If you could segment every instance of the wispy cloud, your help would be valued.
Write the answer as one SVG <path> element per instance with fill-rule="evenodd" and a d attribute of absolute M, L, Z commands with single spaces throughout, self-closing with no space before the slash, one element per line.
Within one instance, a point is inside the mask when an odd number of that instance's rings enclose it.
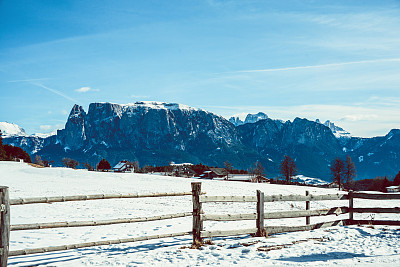
<path fill-rule="evenodd" d="M 55 89 L 48 87 L 40 83 L 34 82 L 29 82 L 29 83 L 37 86 L 47 90 L 62 97 L 71 101 L 75 103 L 79 103 L 80 102 L 76 100 Z"/>
<path fill-rule="evenodd" d="M 80 88 L 75 90 L 76 92 L 81 93 L 85 93 L 90 91 L 97 92 L 101 90 L 97 89 L 93 89 L 90 87 L 82 87 Z"/>
<path fill-rule="evenodd" d="M 7 81 L 10 82 L 23 82 L 40 87 L 60 96 L 71 101 L 75 103 L 79 103 L 80 102 L 76 100 L 53 88 L 51 88 L 40 83 L 40 81 L 47 80 L 51 78 L 39 78 L 37 79 L 29 79 L 17 80 Z"/>
<path fill-rule="evenodd" d="M 335 63 L 321 64 L 317 65 L 299 66 L 294 67 L 276 68 L 265 69 L 251 70 L 244 70 L 233 72 L 229 72 L 232 73 L 250 73 L 267 72 L 288 71 L 293 70 L 310 69 L 314 69 L 332 67 L 351 65 L 362 64 L 369 64 L 385 62 L 400 62 L 400 58 L 387 58 L 385 59 L 365 60 Z"/>
<path fill-rule="evenodd" d="M 47 80 L 51 80 L 51 78 L 37 78 L 33 79 L 27 79 L 17 80 L 13 80 L 7 81 L 11 83 L 24 82 L 35 82 Z"/>

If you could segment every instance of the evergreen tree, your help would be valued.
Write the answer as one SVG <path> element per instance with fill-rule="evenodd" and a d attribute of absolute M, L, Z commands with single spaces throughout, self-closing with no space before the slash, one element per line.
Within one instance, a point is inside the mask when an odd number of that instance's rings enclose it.
<path fill-rule="evenodd" d="M 340 158 L 336 158 L 332 163 L 330 168 L 333 180 L 333 181 L 337 182 L 339 186 L 339 190 L 341 189 L 342 181 L 343 183 L 342 179 L 344 171 L 345 166 L 343 161 Z"/>
<path fill-rule="evenodd" d="M 285 177 L 287 185 L 288 184 L 290 184 L 291 178 L 296 175 L 297 171 L 297 169 L 294 161 L 290 156 L 286 155 L 285 154 L 283 161 L 281 162 L 280 169 L 280 173 Z"/>

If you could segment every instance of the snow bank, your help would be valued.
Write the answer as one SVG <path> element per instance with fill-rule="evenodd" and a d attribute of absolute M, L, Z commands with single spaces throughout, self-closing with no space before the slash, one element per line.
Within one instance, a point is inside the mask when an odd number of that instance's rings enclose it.
<path fill-rule="evenodd" d="M 191 244 L 191 236 L 164 239 L 41 254 L 13 257 L 9 259 L 10 266 L 44 265 L 59 266 L 73 266 L 92 265 L 96 266 L 115 265 L 132 266 L 143 265 L 170 266 L 239 265 L 243 266 L 266 265 L 292 266 L 305 265 L 317 266 L 322 265 L 361 265 L 376 264 L 394 266 L 400 263 L 400 253 L 399 230 L 394 227 L 386 227 L 374 228 L 352 226 L 350 227 L 337 227 L 321 230 L 275 235 L 269 238 L 252 238 L 248 236 L 221 238 L 212 238 L 212 245 L 207 245 L 199 250 L 187 249 Z M 48 196 L 115 193 L 182 192 L 191 190 L 190 183 L 199 179 L 193 179 L 129 173 L 101 173 L 61 168 L 34 168 L 22 163 L 8 162 L 0 162 L 0 185 L 10 186 L 10 198 Z M 192 211 L 191 195 L 181 197 L 129 199 L 101 200 L 15 206 L 11 207 L 11 224 L 42 222 L 93 220 L 149 216 Z M 190 217 L 160 221 L 92 227 L 65 228 L 11 232 L 10 250 L 70 244 L 85 242 L 189 231 L 192 227 L 192 221 Z M 201 180 L 203 190 L 209 195 L 254 195 L 257 188 L 268 194 L 304 194 L 306 190 L 313 194 L 337 193 L 336 189 L 221 181 Z M 255 212 L 255 203 L 212 203 L 203 205 L 204 212 L 218 214 Z M 255 227 L 255 221 L 241 221 L 239 222 L 204 222 L 205 230 L 222 230 Z M 304 202 L 278 202 L 266 204 L 266 211 L 289 210 L 304 209 Z M 267 225 L 304 225 L 305 218 L 281 220 L 266 220 Z M 346 201 L 311 202 L 312 209 L 342 205 L 346 205 Z M 377 201 L 376 206 L 399 206 L 400 201 Z M 371 201 L 355 200 L 355 207 L 371 206 Z M 311 223 L 341 218 L 339 215 L 332 218 L 311 218 Z M 382 218 L 399 219 L 398 215 L 382 215 Z M 258 251 L 262 247 L 267 247 L 271 251 Z"/>

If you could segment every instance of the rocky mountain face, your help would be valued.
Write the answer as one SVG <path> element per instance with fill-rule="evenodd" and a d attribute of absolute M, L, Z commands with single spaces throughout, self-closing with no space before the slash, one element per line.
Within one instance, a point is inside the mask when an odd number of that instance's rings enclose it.
<path fill-rule="evenodd" d="M 347 131 L 340 127 L 335 125 L 334 123 L 328 120 L 322 125 L 324 125 L 331 129 L 332 133 L 338 138 L 344 139 L 352 137 L 351 136 L 351 134 Z M 323 124 L 319 121 L 319 119 L 318 118 L 315 122 Z"/>
<path fill-rule="evenodd" d="M 238 127 L 246 146 L 250 147 L 257 151 L 262 158 L 266 158 L 269 162 L 268 165 L 279 171 L 279 165 L 284 155 L 288 155 L 295 159 L 298 168 L 302 174 L 305 173 L 315 177 L 329 177 L 329 164 L 335 157 L 342 156 L 341 147 L 339 142 L 328 128 L 323 125 L 304 119 L 297 118 L 292 122 L 282 122 L 278 120 L 266 119 L 253 124 L 246 124 Z"/>
<path fill-rule="evenodd" d="M 56 165 L 61 165 L 62 157 L 68 157 L 95 165 L 104 157 L 113 164 L 123 159 L 138 160 L 141 166 L 146 164 L 157 165 L 165 165 L 171 161 L 201 163 L 213 166 L 223 166 L 224 161 L 230 161 L 235 168 L 247 169 L 258 160 L 262 163 L 268 176 L 279 175 L 279 165 L 284 155 L 288 155 L 295 159 L 300 175 L 330 179 L 329 163 L 336 157 L 344 158 L 348 153 L 355 163 L 358 173 L 358 179 L 375 177 L 379 175 L 395 175 L 400 169 L 400 130 L 392 130 L 387 136 L 371 138 L 342 137 L 337 135 L 338 127 L 331 123 L 325 124 L 297 118 L 293 121 L 272 120 L 264 113 L 248 116 L 243 124 L 237 126 L 233 123 L 216 114 L 182 105 L 156 102 L 138 102 L 133 104 L 122 105 L 107 103 L 92 103 L 87 112 L 80 106 L 75 105 L 72 109 L 64 129 L 58 131 L 56 135 L 45 138 L 26 136 L 16 136 L 4 138 L 4 142 L 20 146 L 32 155 L 38 154 L 47 159 L 54 160 Z"/>
<path fill-rule="evenodd" d="M 185 161 L 215 165 L 219 165 L 226 160 L 237 161 L 249 153 L 243 145 L 234 125 L 222 117 L 200 109 L 196 109 L 182 105 L 152 102 L 138 102 L 134 104 L 122 105 L 107 103 L 95 103 L 90 105 L 87 114 L 81 106 L 75 105 L 71 111 L 65 129 L 58 131 L 54 141 L 49 145 L 44 146 L 40 153 L 45 157 L 59 158 L 69 155 L 79 160 L 95 164 L 103 157 L 114 163 L 122 159 L 139 160 L 140 164 L 167 164 L 171 161 L 180 162 Z"/>
<path fill-rule="evenodd" d="M 28 135 L 23 128 L 15 124 L 6 122 L 0 122 L 0 128 L 2 136 L 5 140 L 5 144 L 9 144 L 14 145 L 20 147 L 31 155 L 37 152 L 42 148 L 44 143 L 44 139 L 36 135 Z"/>
<path fill-rule="evenodd" d="M 248 123 L 254 123 L 261 120 L 268 119 L 268 117 L 265 113 L 261 112 L 260 112 L 256 114 L 247 114 L 247 115 L 244 121 L 243 121 L 238 117 L 232 117 L 228 120 L 236 126 L 239 126 Z"/>

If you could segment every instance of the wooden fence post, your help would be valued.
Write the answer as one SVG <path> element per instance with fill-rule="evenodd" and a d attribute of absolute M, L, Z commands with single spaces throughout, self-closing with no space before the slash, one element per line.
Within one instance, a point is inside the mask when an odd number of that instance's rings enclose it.
<path fill-rule="evenodd" d="M 191 184 L 192 188 L 192 192 L 193 212 L 193 233 L 192 231 L 193 239 L 193 246 L 197 247 L 201 245 L 202 243 L 201 232 L 203 229 L 203 223 L 201 219 L 202 207 L 202 205 L 200 201 L 201 189 L 201 182 L 192 182 Z"/>
<path fill-rule="evenodd" d="M 2 267 L 6 267 L 7 265 L 9 247 L 10 227 L 10 216 L 9 193 L 9 188 L 4 186 L 0 186 L 0 210 L 1 215 L 0 230 L 1 234 L 0 239 L 0 266 Z"/>
<path fill-rule="evenodd" d="M 310 210 L 310 201 L 306 201 L 306 210 Z M 306 216 L 306 225 L 310 225 L 310 216 Z M 304 192 L 306 193 L 306 196 L 309 196 L 309 191 Z"/>
<path fill-rule="evenodd" d="M 259 190 L 257 190 L 257 218 L 256 223 L 257 231 L 256 235 L 260 237 L 262 236 L 266 236 L 266 233 L 264 227 L 264 193 Z"/>
<path fill-rule="evenodd" d="M 353 224 L 354 222 L 353 212 L 354 204 L 353 190 L 350 190 L 348 194 L 349 204 L 349 224 Z"/>

